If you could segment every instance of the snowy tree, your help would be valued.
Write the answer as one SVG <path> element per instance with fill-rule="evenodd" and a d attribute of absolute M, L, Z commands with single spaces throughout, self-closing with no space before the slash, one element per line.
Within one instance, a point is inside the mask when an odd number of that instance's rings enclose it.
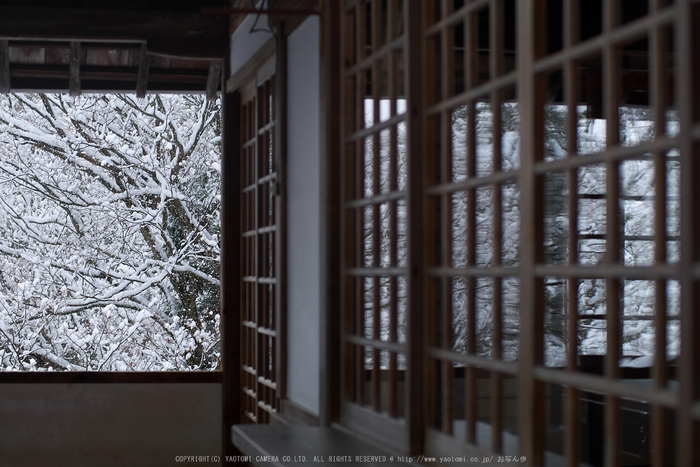
<path fill-rule="evenodd" d="M 520 253 L 520 216 L 519 205 L 520 191 L 516 180 L 502 184 L 499 188 L 501 225 L 501 259 L 494 258 L 494 204 L 496 197 L 493 184 L 480 187 L 474 191 L 475 227 L 475 257 L 470 260 L 472 265 L 479 267 L 491 267 L 498 261 L 504 266 L 518 266 Z M 494 316 L 493 311 L 495 300 L 500 300 L 503 338 L 503 358 L 507 360 L 517 360 L 519 349 L 519 283 L 517 277 L 506 277 L 499 279 L 477 277 L 475 285 L 476 320 L 475 324 L 476 338 L 475 346 L 477 354 L 491 356 L 493 351 Z M 501 131 L 493 132 L 493 110 L 489 102 L 478 102 L 474 105 L 476 132 L 475 148 L 476 152 L 475 175 L 482 178 L 494 172 L 494 135 L 500 134 L 501 157 L 498 169 L 506 171 L 519 167 L 519 112 L 516 104 L 508 102 L 501 104 Z M 462 191 L 452 195 L 452 267 L 464 267 L 468 265 L 467 213 L 469 192 Z M 452 280 L 452 300 L 454 336 L 453 348 L 464 352 L 468 347 L 467 336 L 468 318 L 468 280 L 464 277 L 457 277 Z M 468 107 L 461 106 L 453 112 L 452 123 L 453 181 L 467 180 L 467 133 Z"/>
<path fill-rule="evenodd" d="M 407 204 L 405 200 L 398 200 L 365 207 L 362 214 L 363 236 L 362 265 L 366 267 L 402 267 L 406 265 L 407 255 Z M 406 137 L 406 123 L 401 121 L 394 130 L 385 129 L 374 137 L 365 139 L 363 159 L 363 196 L 370 197 L 395 191 L 405 191 L 407 182 Z M 368 338 L 376 337 L 387 341 L 391 334 L 391 296 L 394 289 L 396 298 L 396 339 L 403 342 L 406 338 L 406 321 L 407 285 L 406 277 L 374 277 L 365 278 L 363 286 L 364 314 L 364 335 Z M 375 109 L 379 114 L 380 122 L 391 117 L 391 104 L 387 99 L 380 100 L 376 110 L 372 99 L 364 102 L 365 124 L 368 128 L 375 123 Z M 398 99 L 393 110 L 398 114 L 406 113 L 406 100 Z M 380 363 L 381 368 L 389 368 L 389 355 L 382 353 Z M 373 365 L 373 355 L 368 351 L 365 356 L 365 365 L 370 369 Z M 379 322 L 379 336 L 374 336 L 374 327 L 375 311 Z M 397 364 L 400 369 L 405 366 L 405 356 L 399 354 Z M 392 157 L 391 146 L 396 149 Z"/>
<path fill-rule="evenodd" d="M 77 97 L 38 94 L 2 96 L 0 104 L 0 360 L 5 370 L 125 370 L 212 369 L 218 366 L 219 344 L 218 309 L 220 133 L 218 103 L 208 103 L 203 97 L 154 95 L 141 99 L 120 95 L 88 95 Z"/>
<path fill-rule="evenodd" d="M 583 266 L 604 265 L 607 254 L 606 236 L 609 229 L 617 229 L 621 240 L 620 263 L 629 267 L 653 265 L 656 260 L 654 243 L 655 219 L 654 195 L 659 173 L 651 156 L 644 154 L 619 163 L 619 201 L 607 197 L 606 165 L 601 163 L 579 167 L 576 178 L 578 249 L 573 252 L 567 251 L 567 234 L 569 215 L 566 200 L 570 190 L 564 173 L 547 173 L 545 180 L 545 261 L 549 264 L 565 264 L 571 254 L 572 260 Z M 653 281 L 623 280 L 618 305 L 621 311 L 622 355 L 651 355 L 654 351 L 653 317 L 656 312 L 654 303 L 656 292 Z M 602 355 L 607 354 L 606 287 L 604 279 L 582 279 L 577 281 L 578 314 L 592 318 L 579 320 L 579 354 Z M 557 366 L 565 361 L 566 282 L 548 277 L 545 281 L 545 331 L 547 364 Z M 677 219 L 679 215 L 678 192 L 679 188 L 677 152 L 671 151 L 667 156 L 665 166 L 667 194 L 666 233 L 671 240 L 667 242 L 667 257 L 659 260 L 678 261 L 679 248 Z M 633 146 L 652 141 L 655 137 L 653 113 L 647 109 L 620 107 L 620 145 Z M 545 108 L 545 160 L 553 160 L 565 156 L 566 139 L 565 134 L 567 111 L 565 106 L 552 105 Z M 606 120 L 587 118 L 585 106 L 578 109 L 578 152 L 590 154 L 605 151 Z M 669 315 L 677 314 L 678 284 L 672 281 L 667 286 Z M 610 202 L 617 202 L 619 207 L 619 226 L 607 226 L 606 211 Z M 678 341 L 677 322 L 673 322 L 669 327 L 669 356 L 677 355 Z M 677 116 L 671 111 L 667 116 L 669 134 L 677 130 Z"/>

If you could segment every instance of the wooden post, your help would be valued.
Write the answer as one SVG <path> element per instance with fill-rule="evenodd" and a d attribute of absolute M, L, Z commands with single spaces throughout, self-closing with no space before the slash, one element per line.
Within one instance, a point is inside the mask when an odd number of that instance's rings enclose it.
<path fill-rule="evenodd" d="M 0 93 L 9 93 L 11 90 L 10 66 L 9 49 L 9 42 L 6 40 L 0 40 Z"/>
<path fill-rule="evenodd" d="M 70 45 L 69 68 L 69 94 L 74 97 L 80 95 L 81 85 L 80 67 L 81 63 L 81 46 L 80 42 L 73 41 Z"/>
<path fill-rule="evenodd" d="M 218 60 L 212 60 L 209 65 L 208 75 L 207 79 L 206 90 L 206 97 L 208 101 L 212 101 L 216 99 L 217 94 L 219 85 L 221 82 L 221 67 L 222 63 Z"/>
<path fill-rule="evenodd" d="M 148 83 L 150 63 L 148 54 L 147 53 L 147 45 L 145 42 L 141 44 L 141 48 L 139 54 L 139 61 L 137 79 L 136 92 L 137 98 L 144 98 L 146 95 Z"/>
<path fill-rule="evenodd" d="M 276 25 L 276 68 L 274 81 L 273 100 L 275 119 L 273 151 L 276 168 L 276 193 L 275 198 L 276 206 L 275 210 L 277 231 L 275 238 L 275 263 L 277 283 L 275 289 L 275 319 L 277 336 L 275 351 L 276 372 L 277 396 L 281 402 L 286 399 L 287 362 L 286 364 L 287 348 L 286 330 L 287 302 L 286 276 L 287 272 L 287 237 L 286 233 L 287 193 L 286 170 L 287 154 L 287 40 L 284 21 L 278 21 Z"/>
<path fill-rule="evenodd" d="M 320 172 L 323 176 L 320 207 L 324 220 L 321 224 L 321 275 L 324 279 L 321 302 L 323 307 L 320 330 L 321 335 L 320 422 L 324 427 L 339 421 L 341 401 L 341 377 L 340 364 L 341 360 L 340 309 L 340 259 L 338 253 L 341 249 L 340 241 L 340 161 L 337 155 L 341 153 L 339 115 L 341 90 L 340 77 L 340 2 L 322 2 L 323 9 L 321 13 L 321 110 L 322 114 L 320 131 L 322 154 Z"/>
<path fill-rule="evenodd" d="M 224 455 L 235 455 L 235 449 L 232 443 L 231 426 L 241 422 L 240 345 L 240 286 L 241 282 L 240 271 L 240 171 L 240 94 L 236 92 L 225 94 L 222 103 L 222 112 L 223 144 L 221 166 L 221 260 L 220 275 L 221 287 L 220 291 L 221 315 L 221 363 L 223 375 L 222 394 L 222 445 Z"/>
<path fill-rule="evenodd" d="M 521 190 L 520 208 L 521 212 L 521 349 L 519 415 L 520 452 L 527 458 L 529 465 L 539 466 L 544 464 L 545 408 L 544 384 L 535 377 L 535 368 L 543 363 L 543 324 L 544 298 L 543 281 L 534 274 L 536 265 L 543 263 L 543 179 L 535 174 L 535 164 L 542 159 L 543 151 L 544 112 L 543 108 L 544 94 L 535 72 L 534 63 L 545 43 L 543 28 L 538 27 L 538 20 L 545 17 L 544 0 L 522 0 L 517 3 L 518 30 L 517 34 L 519 79 L 518 93 L 520 106 L 521 154 L 520 184 Z"/>
<path fill-rule="evenodd" d="M 700 30 L 697 24 L 699 15 L 697 4 L 689 0 L 679 0 L 675 7 L 679 9 L 675 40 L 678 57 L 674 60 L 677 68 L 677 93 L 675 99 L 678 107 L 681 130 L 680 141 L 681 174 L 681 335 L 679 408 L 676 429 L 677 443 L 676 463 L 682 467 L 696 466 L 700 461 L 700 430 L 692 409 L 700 398 L 700 373 L 697 368 L 700 363 L 700 318 L 698 311 L 700 292 L 696 275 L 697 266 L 700 261 L 700 247 L 698 235 L 700 231 L 700 217 L 697 212 L 700 195 L 700 185 L 697 180 L 700 175 L 700 165 L 697 160 L 700 147 L 693 134 L 693 128 L 699 117 L 700 92 L 697 87 L 700 74 L 700 47 L 698 41 Z"/>
<path fill-rule="evenodd" d="M 407 393 L 408 450 L 412 455 L 422 452 L 426 433 L 424 396 L 427 386 L 424 375 L 425 327 L 423 320 L 423 300 L 425 268 L 423 250 L 423 217 L 424 201 L 422 136 L 424 110 L 422 80 L 423 67 L 421 66 L 423 37 L 422 24 L 422 2 L 410 2 L 406 5 L 407 23 L 406 50 L 408 75 L 406 88 L 408 93 L 407 116 L 408 210 L 408 308 Z"/>

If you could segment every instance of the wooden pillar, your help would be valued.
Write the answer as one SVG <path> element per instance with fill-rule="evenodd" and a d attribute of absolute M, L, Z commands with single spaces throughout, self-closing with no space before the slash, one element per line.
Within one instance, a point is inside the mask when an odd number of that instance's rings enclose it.
<path fill-rule="evenodd" d="M 677 94 L 675 98 L 678 107 L 681 130 L 680 141 L 681 173 L 681 335 L 679 410 L 677 416 L 677 450 L 676 461 L 678 466 L 687 467 L 696 466 L 700 461 L 700 424 L 695 417 L 697 411 L 694 406 L 700 398 L 700 373 L 697 368 L 700 363 L 700 319 L 698 307 L 700 303 L 700 293 L 697 277 L 697 266 L 700 262 L 700 216 L 697 211 L 700 200 L 700 165 L 696 159 L 700 151 L 700 145 L 696 140 L 693 129 L 700 116 L 700 92 L 697 87 L 700 74 L 700 47 L 698 43 L 700 28 L 697 22 L 700 15 L 697 4 L 690 0 L 680 0 L 677 4 L 679 11 L 676 39 L 678 57 L 675 61 L 677 68 Z"/>
<path fill-rule="evenodd" d="M 520 204 L 521 214 L 521 349 L 519 415 L 520 453 L 526 457 L 530 465 L 539 466 L 544 464 L 545 406 L 544 384 L 535 378 L 535 368 L 543 363 L 543 333 L 544 291 L 542 278 L 535 277 L 535 265 L 543 263 L 543 178 L 535 174 L 535 164 L 543 158 L 544 100 L 544 91 L 535 72 L 534 63 L 545 43 L 544 28 L 538 27 L 538 21 L 546 17 L 544 0 L 521 0 L 517 2 L 518 31 L 517 42 L 518 66 L 519 70 L 518 91 L 520 110 L 521 150 L 521 172 L 520 176 L 521 198 Z"/>
<path fill-rule="evenodd" d="M 321 224 L 321 276 L 324 281 L 322 285 L 321 298 L 322 309 L 320 331 L 321 335 L 320 416 L 320 425 L 327 426 L 340 420 L 341 392 L 341 377 L 340 364 L 341 360 L 340 309 L 340 260 L 338 252 L 341 251 L 340 241 L 340 161 L 338 155 L 341 151 L 340 128 L 342 111 L 340 107 L 341 97 L 340 66 L 340 17 L 341 1 L 322 2 L 323 10 L 321 14 L 321 116 L 320 128 L 322 153 L 320 171 L 322 178 L 320 208 L 324 220 Z"/>
<path fill-rule="evenodd" d="M 223 375 L 222 394 L 222 438 L 223 455 L 235 455 L 235 449 L 231 440 L 231 428 L 233 424 L 241 423 L 240 376 L 240 286 L 241 282 L 240 271 L 240 189 L 240 94 L 236 92 L 222 95 L 222 114 L 223 142 L 221 166 L 221 255 L 220 278 L 221 283 L 220 298 L 221 326 L 221 363 Z"/>
<path fill-rule="evenodd" d="M 422 78 L 422 47 L 423 41 L 422 18 L 422 4 L 418 2 L 409 2 L 406 7 L 407 31 L 407 84 L 408 100 L 407 104 L 408 192 L 408 275 L 407 279 L 408 301 L 408 310 L 407 391 L 408 450 L 413 455 L 423 452 L 426 432 L 424 396 L 428 385 L 425 379 L 425 330 L 423 308 L 425 267 L 424 261 L 423 242 L 424 183 L 423 178 L 423 125 L 424 112 Z"/>
<path fill-rule="evenodd" d="M 0 40 L 0 93 L 9 93 L 11 90 L 10 68 L 9 49 L 9 42 L 6 40 Z"/>
<path fill-rule="evenodd" d="M 274 81 L 273 100 L 275 119 L 273 151 L 277 172 L 275 222 L 277 229 L 277 233 L 275 237 L 275 264 L 277 283 L 275 289 L 275 319 L 277 336 L 275 350 L 275 375 L 277 386 L 277 396 L 280 401 L 286 400 L 287 365 L 286 361 L 287 351 L 286 335 L 287 299 L 286 279 L 287 273 L 287 224 L 286 219 L 287 207 L 287 172 L 286 168 L 287 154 L 287 40 L 284 21 L 280 21 L 275 24 L 276 56 L 276 68 Z"/>

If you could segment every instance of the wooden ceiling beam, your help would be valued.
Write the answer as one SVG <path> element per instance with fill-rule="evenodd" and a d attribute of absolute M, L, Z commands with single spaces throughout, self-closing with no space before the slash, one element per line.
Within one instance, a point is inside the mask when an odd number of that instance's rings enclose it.
<path fill-rule="evenodd" d="M 208 71 L 203 69 L 181 68 L 155 68 L 149 67 L 149 82 L 165 80 L 175 82 L 179 81 L 200 83 L 202 93 L 205 89 Z M 138 68 L 126 66 L 105 66 L 81 65 L 81 80 L 90 79 L 117 79 L 123 78 L 136 82 L 138 74 Z M 49 76 L 63 79 L 65 82 L 68 77 L 68 68 L 64 65 L 13 64 L 11 71 L 11 77 Z"/>
<path fill-rule="evenodd" d="M 202 14 L 242 14 L 246 15 L 251 14 L 262 14 L 272 16 L 309 16 L 320 15 L 320 10 L 316 9 L 301 8 L 297 9 L 291 8 L 272 8 L 260 9 L 252 7 L 212 7 L 208 8 L 202 8 Z"/>
<path fill-rule="evenodd" d="M 0 40 L 0 93 L 9 93 L 11 88 L 10 71 L 9 45 L 7 40 Z"/>
<path fill-rule="evenodd" d="M 13 83 L 12 92 L 56 92 L 63 93 L 67 92 L 66 85 L 66 79 L 60 80 L 52 78 L 46 78 L 34 76 L 23 78 L 13 78 Z M 83 76 L 81 80 L 83 94 L 90 93 L 119 93 L 134 94 L 135 86 L 135 80 L 107 79 L 93 79 Z M 155 93 L 198 94 L 203 93 L 203 86 L 198 83 L 193 83 L 164 81 L 154 83 L 149 85 L 149 92 Z"/>
<path fill-rule="evenodd" d="M 16 5 L 12 6 L 0 6 L 0 37 L 11 39 L 25 39 L 78 41 L 132 41 L 147 42 L 149 53 L 178 57 L 206 59 L 220 59 L 224 57 L 227 42 L 227 19 L 225 15 L 203 15 L 189 11 L 167 11 L 67 8 L 53 7 L 31 8 Z"/>

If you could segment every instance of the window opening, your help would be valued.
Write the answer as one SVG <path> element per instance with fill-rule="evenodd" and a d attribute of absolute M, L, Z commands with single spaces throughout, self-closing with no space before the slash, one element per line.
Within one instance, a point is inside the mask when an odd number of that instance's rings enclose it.
<path fill-rule="evenodd" d="M 129 95 L 87 94 L 75 97 L 58 94 L 10 94 L 0 96 L 0 311 L 0 371 L 183 371 L 220 369 L 219 332 L 220 101 L 207 101 L 204 95 L 148 95 L 141 99 Z"/>

